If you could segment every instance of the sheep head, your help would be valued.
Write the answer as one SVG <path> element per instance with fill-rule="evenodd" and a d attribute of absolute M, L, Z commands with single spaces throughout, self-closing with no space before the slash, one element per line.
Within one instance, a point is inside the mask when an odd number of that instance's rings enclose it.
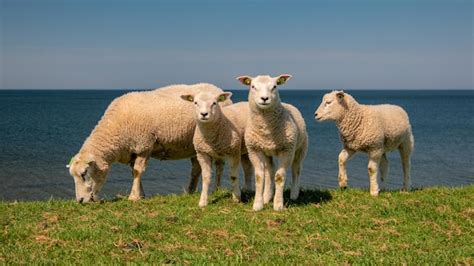
<path fill-rule="evenodd" d="M 249 103 L 253 105 L 262 110 L 270 109 L 280 103 L 280 99 L 277 87 L 286 83 L 292 76 L 288 74 L 283 74 L 276 77 L 273 77 L 266 75 L 254 77 L 246 76 L 241 76 L 237 78 L 243 85 L 249 86 L 250 89 L 249 94 Z"/>
<path fill-rule="evenodd" d="M 231 98 L 232 93 L 228 92 L 225 92 L 217 94 L 213 94 L 205 92 L 201 92 L 193 96 L 192 94 L 181 95 L 181 98 L 186 101 L 193 102 L 195 106 L 195 112 L 196 118 L 199 123 L 208 123 L 217 120 L 221 112 L 220 103 L 225 102 Z"/>
<path fill-rule="evenodd" d="M 329 120 L 330 121 L 335 121 L 339 120 L 343 117 L 344 113 L 347 108 L 347 105 L 345 101 L 347 97 L 347 95 L 344 91 L 340 90 L 341 91 L 333 91 L 324 95 L 322 101 L 320 105 L 315 112 L 315 119 L 320 122 Z"/>
<path fill-rule="evenodd" d="M 97 196 L 105 180 L 106 172 L 102 170 L 98 167 L 94 158 L 91 154 L 84 154 L 80 153 L 72 158 L 68 166 L 70 174 L 74 179 L 75 185 L 76 199 L 79 203 L 83 203 L 97 200 Z"/>

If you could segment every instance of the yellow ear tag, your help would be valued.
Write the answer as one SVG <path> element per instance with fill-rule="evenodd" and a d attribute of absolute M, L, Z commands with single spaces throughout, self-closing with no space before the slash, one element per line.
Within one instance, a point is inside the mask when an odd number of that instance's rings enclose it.
<path fill-rule="evenodd" d="M 248 78 L 247 77 L 244 81 L 244 82 L 246 85 L 250 85 L 251 84 L 251 80 Z"/>
<path fill-rule="evenodd" d="M 187 99 L 189 99 L 187 100 L 192 102 L 193 100 L 193 96 L 189 95 Z"/>
<path fill-rule="evenodd" d="M 69 162 L 66 166 L 68 168 L 73 164 L 74 160 L 75 157 L 72 157 Z"/>
<path fill-rule="evenodd" d="M 284 84 L 286 80 L 284 79 L 286 78 L 280 77 L 277 82 L 277 86 L 278 85 Z"/>
<path fill-rule="evenodd" d="M 218 99 L 219 102 L 222 102 L 226 100 L 226 97 L 224 95 L 220 95 Z"/>

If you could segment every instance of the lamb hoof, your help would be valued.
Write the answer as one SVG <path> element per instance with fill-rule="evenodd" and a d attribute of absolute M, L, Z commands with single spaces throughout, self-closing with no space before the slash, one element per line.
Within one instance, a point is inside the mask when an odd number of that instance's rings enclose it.
<path fill-rule="evenodd" d="M 346 190 L 347 189 L 347 185 L 339 185 L 340 190 Z"/>
<path fill-rule="evenodd" d="M 275 211 L 280 211 L 284 209 L 284 207 L 283 203 L 278 203 L 280 204 L 274 204 L 274 206 L 273 206 Z"/>
<path fill-rule="evenodd" d="M 376 197 L 379 195 L 379 191 L 372 191 L 370 192 L 371 196 Z"/>
<path fill-rule="evenodd" d="M 259 211 L 263 209 L 263 204 L 262 202 L 256 203 L 258 202 L 254 202 L 253 206 L 253 210 L 255 211 Z"/>
<path fill-rule="evenodd" d="M 271 194 L 270 196 L 266 196 L 266 198 L 264 195 L 264 204 L 268 204 L 271 200 L 272 199 Z"/>
<path fill-rule="evenodd" d="M 207 206 L 207 201 L 200 201 L 199 203 L 199 207 L 202 207 L 200 208 L 205 207 Z"/>
<path fill-rule="evenodd" d="M 233 202 L 239 203 L 237 202 L 241 202 L 241 198 L 242 197 L 233 195 L 233 196 L 232 198 Z"/>
<path fill-rule="evenodd" d="M 131 201 L 138 201 L 143 198 L 144 198 L 143 196 L 129 195 L 128 200 Z"/>
<path fill-rule="evenodd" d="M 300 190 L 298 189 L 299 190 L 294 189 L 296 190 L 292 190 L 290 194 L 290 199 L 293 200 L 297 200 L 299 196 Z"/>

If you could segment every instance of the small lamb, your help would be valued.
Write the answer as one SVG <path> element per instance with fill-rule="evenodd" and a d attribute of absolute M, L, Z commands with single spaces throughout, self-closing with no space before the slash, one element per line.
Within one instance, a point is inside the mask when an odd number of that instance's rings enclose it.
<path fill-rule="evenodd" d="M 238 167 L 241 161 L 241 155 L 247 153 L 244 142 L 244 134 L 248 116 L 248 103 L 242 102 L 221 108 L 219 103 L 224 102 L 229 99 L 232 93 L 228 92 L 220 93 L 214 93 L 200 92 L 195 95 L 191 94 L 182 95 L 181 98 L 189 102 L 193 102 L 195 106 L 196 128 L 194 135 L 193 142 L 202 171 L 202 190 L 199 204 L 200 208 L 208 205 L 208 192 L 211 176 L 212 160 L 230 160 L 230 172 L 233 190 L 233 200 L 239 202 L 241 194 L 238 176 Z M 242 159 L 242 163 L 246 162 Z"/>
<path fill-rule="evenodd" d="M 291 165 L 293 182 L 291 189 L 291 199 L 296 200 L 299 195 L 299 177 L 303 161 L 306 155 L 308 144 L 308 137 L 304 120 L 299 110 L 295 107 L 281 102 L 277 86 L 285 84 L 292 76 L 285 74 L 277 77 L 272 77 L 267 75 L 254 77 L 242 76 L 236 78 L 243 84 L 250 87 L 248 99 L 250 110 L 250 116 L 245 133 L 245 141 L 250 160 L 255 168 L 256 179 L 255 196 L 253 208 L 256 212 L 262 209 L 264 203 L 268 203 L 272 196 L 270 174 L 265 174 L 266 169 L 272 169 L 272 156 L 278 157 L 278 164 L 275 176 L 275 194 L 273 204 L 274 211 L 284 209 L 283 194 L 287 170 Z M 263 181 L 261 177 L 265 177 L 265 192 L 263 192 Z"/>
<path fill-rule="evenodd" d="M 377 176 L 380 168 L 382 182 L 388 173 L 388 162 L 386 153 L 395 149 L 399 150 L 402 163 L 404 176 L 403 189 L 408 191 L 410 179 L 410 157 L 414 147 L 414 139 L 407 113 L 399 106 L 386 104 L 380 105 L 364 105 L 360 104 L 350 95 L 342 91 L 334 91 L 324 95 L 321 104 L 315 112 L 315 119 L 318 121 L 334 120 L 340 132 L 343 148 L 339 155 L 339 185 L 342 189 L 347 187 L 347 183 L 346 162 L 358 151 L 365 152 L 369 154 L 368 172 L 370 183 L 370 194 L 376 197 L 379 193 L 379 187 L 377 181 Z"/>

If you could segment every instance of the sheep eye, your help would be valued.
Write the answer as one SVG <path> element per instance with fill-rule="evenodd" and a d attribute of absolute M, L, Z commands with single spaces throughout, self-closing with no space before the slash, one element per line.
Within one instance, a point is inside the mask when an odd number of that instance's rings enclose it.
<path fill-rule="evenodd" d="M 277 86 L 275 85 L 274 84 L 273 89 L 276 89 Z"/>
<path fill-rule="evenodd" d="M 253 85 L 250 87 L 253 89 L 255 89 L 255 86 Z"/>
<path fill-rule="evenodd" d="M 195 105 L 197 105 L 197 102 L 194 102 Z"/>
<path fill-rule="evenodd" d="M 331 101 L 328 101 L 324 104 L 328 105 L 331 104 Z"/>
<path fill-rule="evenodd" d="M 214 101 L 212 105 L 214 106 L 218 103 L 215 102 Z"/>

